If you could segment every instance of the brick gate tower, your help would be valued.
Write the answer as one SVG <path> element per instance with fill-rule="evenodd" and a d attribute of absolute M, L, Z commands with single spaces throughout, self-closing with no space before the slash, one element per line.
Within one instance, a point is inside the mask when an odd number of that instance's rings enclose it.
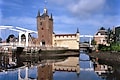
<path fill-rule="evenodd" d="M 46 45 L 52 46 L 53 39 L 52 41 L 53 37 L 52 38 L 53 30 L 53 22 L 52 13 L 49 17 L 48 13 L 47 8 L 44 8 L 44 11 L 42 15 L 40 15 L 40 11 L 38 11 L 37 20 L 37 24 L 38 38 L 38 43 L 42 46 L 48 46 Z"/>

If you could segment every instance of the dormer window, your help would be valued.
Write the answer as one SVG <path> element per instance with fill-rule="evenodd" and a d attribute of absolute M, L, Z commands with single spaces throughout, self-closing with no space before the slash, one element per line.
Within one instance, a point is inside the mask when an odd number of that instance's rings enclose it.
<path fill-rule="evenodd" d="M 99 37 L 101 34 L 102 33 L 98 33 Z"/>

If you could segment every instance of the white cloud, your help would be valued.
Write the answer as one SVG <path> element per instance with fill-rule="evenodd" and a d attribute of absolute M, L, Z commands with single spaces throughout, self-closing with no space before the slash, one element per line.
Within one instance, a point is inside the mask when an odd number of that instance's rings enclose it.
<path fill-rule="evenodd" d="M 114 26 L 119 25 L 120 19 L 117 18 L 120 17 L 120 16 L 116 15 L 117 16 L 110 16 L 112 15 L 105 16 L 101 14 L 101 15 L 92 16 L 92 18 L 84 19 L 77 18 L 65 16 L 64 15 L 62 16 L 54 16 L 54 24 L 55 32 L 60 33 L 66 33 L 64 32 L 68 33 L 73 32 L 73 33 L 75 32 L 77 27 L 79 28 L 81 33 L 84 34 L 85 34 L 86 31 L 86 35 L 88 32 L 88 34 L 92 33 L 93 35 L 101 26 L 102 28 L 102 26 L 106 28 L 106 29 L 110 27 L 112 28 Z M 89 30 L 93 30 L 92 32 Z"/>
<path fill-rule="evenodd" d="M 6 2 L 3 0 L 2 2 L 2 6 L 4 6 L 9 7 L 5 9 L 9 9 L 7 10 L 15 8 L 13 9 L 19 9 L 23 8 L 23 4 L 22 6 L 23 1 L 19 0 L 20 1 L 14 0 L 13 0 Z"/>
<path fill-rule="evenodd" d="M 93 27 L 97 28 L 103 26 L 108 27 L 112 27 L 113 25 L 117 25 L 119 22 L 120 20 L 116 17 L 120 17 L 116 15 L 117 16 L 113 16 L 109 15 L 109 12 L 107 16 L 101 11 L 105 11 L 105 8 L 108 7 L 107 2 L 106 4 L 106 0 L 74 0 L 76 1 L 72 0 L 61 0 L 57 2 L 57 0 L 49 0 L 52 1 L 57 4 L 61 5 L 65 5 L 64 10 L 65 8 L 67 9 L 71 12 L 69 13 L 72 13 L 73 17 L 69 17 L 69 16 L 62 14 L 62 16 L 55 16 L 54 20 L 56 24 L 58 23 L 62 23 L 58 25 L 65 24 L 76 25 L 82 27 L 83 27 L 87 25 L 92 25 L 87 27 Z M 70 26 L 63 26 L 68 28 Z M 75 16 L 77 17 L 74 17 Z"/>
<path fill-rule="evenodd" d="M 95 16 L 93 16 L 93 18 L 82 19 L 80 18 L 70 17 L 62 15 L 63 16 L 54 16 L 54 23 L 57 24 L 63 25 L 61 24 L 67 25 L 75 25 L 79 26 L 80 25 L 84 25 L 88 24 L 96 26 L 101 24 L 101 21 L 103 21 L 103 17 L 105 17 L 101 15 Z M 69 26 L 66 27 L 68 28 Z M 96 21 L 96 19 L 97 19 L 97 20 Z M 105 18 L 105 20 L 106 20 L 106 19 Z M 75 26 L 73 26 L 73 27 L 74 27 Z"/>
<path fill-rule="evenodd" d="M 57 6 L 61 6 L 62 9 L 65 9 L 70 11 L 73 15 L 78 15 L 76 16 L 80 15 L 82 16 L 85 15 L 85 16 L 90 14 L 93 13 L 98 12 L 105 8 L 106 7 L 105 3 L 106 5 L 106 0 L 49 0 L 48 2 L 53 5 L 56 5 L 55 9 Z"/>
<path fill-rule="evenodd" d="M 10 17 L 2 19 L 2 23 L 5 23 L 2 25 L 6 25 L 19 26 L 25 28 L 36 30 L 36 18 L 28 17 Z"/>
<path fill-rule="evenodd" d="M 88 15 L 95 12 L 99 11 L 105 7 L 105 4 L 106 0 L 79 0 L 79 1 L 75 3 L 73 1 L 73 3 L 68 5 L 68 9 L 74 14 L 79 15 Z"/>
<path fill-rule="evenodd" d="M 63 15 L 59 16 L 54 16 L 54 22 L 56 23 L 69 24 L 74 24 L 74 22 L 75 18 L 73 18 Z"/>
<path fill-rule="evenodd" d="M 78 27 L 80 28 L 80 32 L 83 31 L 85 32 L 83 33 L 90 32 L 91 32 L 90 29 L 91 28 L 94 30 L 102 26 L 112 27 L 112 25 L 119 25 L 120 20 L 118 20 L 120 16 L 111 16 L 108 12 L 108 16 L 104 16 L 104 12 L 102 12 L 102 9 L 106 8 L 107 4 L 106 0 L 48 0 L 47 6 L 49 6 L 48 9 L 49 9 L 48 12 L 51 11 L 53 13 L 54 21 L 55 32 L 62 33 L 68 33 L 76 31 L 76 27 Z M 5 25 L 8 24 L 12 25 L 11 24 L 22 27 L 27 28 L 34 29 L 32 30 L 36 29 L 36 19 L 34 18 L 28 17 L 24 17 L 18 16 L 20 17 L 9 17 L 5 19 L 2 20 Z M 20 4 L 23 2 L 17 2 L 17 0 L 14 4 L 11 3 L 5 4 L 9 6 L 9 5 L 13 7 L 17 6 L 17 8 L 19 8 L 23 9 L 24 7 L 21 8 L 22 5 Z M 40 7 L 40 8 L 43 7 L 44 9 L 44 6 L 39 3 L 35 3 L 35 5 L 31 5 L 36 9 Z M 72 14 L 72 16 L 70 15 L 68 14 Z M 87 30 L 86 28 L 87 26 Z M 99 12 L 101 13 L 98 13 Z"/>

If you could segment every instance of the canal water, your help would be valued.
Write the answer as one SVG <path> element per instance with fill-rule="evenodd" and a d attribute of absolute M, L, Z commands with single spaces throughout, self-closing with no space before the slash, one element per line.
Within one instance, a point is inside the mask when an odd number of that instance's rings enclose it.
<path fill-rule="evenodd" d="M 98 76 L 94 71 L 93 68 L 94 70 L 93 64 L 90 59 L 88 55 L 83 52 L 82 54 L 81 52 L 79 57 L 80 57 L 79 63 L 80 67 L 80 74 L 78 74 L 75 72 L 62 72 L 58 71 L 54 73 L 54 80 L 104 80 Z"/>
<path fill-rule="evenodd" d="M 88 55 L 83 52 L 81 52 L 79 58 L 80 58 L 79 60 L 80 70 L 80 74 L 78 74 L 75 72 L 71 72 L 57 71 L 53 74 L 53 80 L 106 80 L 108 79 L 104 79 L 97 75 L 97 73 L 95 73 L 93 63 L 90 59 Z M 0 80 L 18 80 L 18 69 L 17 69 L 13 71 L 4 72 L 0 72 Z M 28 70 L 29 74 L 28 72 L 28 77 L 33 79 L 36 78 L 37 78 L 37 68 L 35 67 L 32 68 Z M 20 74 L 21 78 L 25 78 L 25 69 L 22 69 Z M 109 79 L 112 80 L 117 80 L 115 79 Z"/>

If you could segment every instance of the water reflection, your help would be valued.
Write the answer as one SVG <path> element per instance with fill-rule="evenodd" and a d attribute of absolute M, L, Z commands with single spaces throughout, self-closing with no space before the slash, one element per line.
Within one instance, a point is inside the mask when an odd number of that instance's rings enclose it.
<path fill-rule="evenodd" d="M 120 69 L 118 68 L 113 68 L 110 66 L 108 66 L 104 64 L 100 64 L 99 61 L 95 61 L 95 59 L 94 59 L 91 61 L 89 56 L 83 52 L 81 52 L 79 57 L 69 57 L 63 60 L 61 60 L 58 62 L 54 62 L 54 65 L 58 66 L 59 64 L 59 68 L 57 69 L 53 68 L 57 71 L 54 71 L 53 76 L 53 80 L 120 80 Z M 18 70 L 14 71 L 9 73 L 8 71 L 7 76 L 6 73 L 0 73 L 0 80 L 4 80 L 2 79 L 4 78 L 7 77 L 6 78 L 12 77 L 11 80 L 17 80 L 18 76 L 17 77 L 18 73 Z M 31 68 L 31 70 L 29 67 L 28 73 L 28 77 L 33 78 L 37 78 L 38 76 L 37 77 L 38 72 L 37 74 L 38 69 L 36 66 L 35 68 Z M 74 69 L 77 70 L 79 65 L 80 74 L 77 74 L 76 71 L 74 71 Z M 24 78 L 25 72 L 25 71 L 22 72 L 21 70 L 21 75 L 22 73 L 21 77 L 23 76 Z M 13 77 L 13 74 L 17 74 L 15 75 Z M 69 66 L 71 66 L 70 70 L 69 67 Z M 62 64 L 62 68 L 61 66 Z M 75 68 L 73 69 L 71 68 Z M 5 79 L 7 80 L 9 79 Z M 13 79 L 14 78 L 16 79 Z"/>
<path fill-rule="evenodd" d="M 90 60 L 89 56 L 83 53 L 79 55 L 81 56 L 79 57 L 80 59 L 79 63 L 80 69 L 80 74 L 78 75 L 74 72 L 68 72 L 60 71 L 56 71 L 54 74 L 54 80 L 103 80 L 94 72 L 93 68 L 93 64 Z"/>
<path fill-rule="evenodd" d="M 101 62 L 101 60 L 98 60 L 98 61 L 93 60 L 94 61 L 94 69 L 97 74 L 98 75 L 103 79 L 105 80 L 120 80 L 120 76 L 119 76 L 120 75 L 120 68 L 119 67 L 114 67 L 114 65 L 113 66 L 109 66 L 110 65 L 113 65 L 109 63 L 107 65 L 106 62 L 104 61 Z M 108 65 L 109 64 L 109 65 Z"/>

